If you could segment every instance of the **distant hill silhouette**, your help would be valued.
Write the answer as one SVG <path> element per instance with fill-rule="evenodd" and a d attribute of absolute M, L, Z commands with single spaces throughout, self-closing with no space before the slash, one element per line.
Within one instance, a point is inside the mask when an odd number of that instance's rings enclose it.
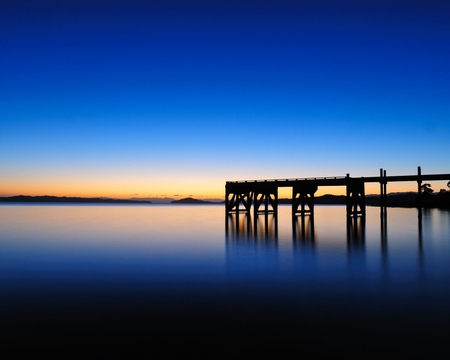
<path fill-rule="evenodd" d="M 175 204 L 180 203 L 183 204 L 214 204 L 214 202 L 212 202 L 196 199 L 189 197 L 188 198 L 184 198 L 179 200 L 175 200 L 170 203 Z"/>
<path fill-rule="evenodd" d="M 163 204 L 167 204 L 171 203 L 171 202 L 176 199 L 169 197 L 132 197 L 127 200 L 138 201 L 142 201 L 156 203 Z"/>
<path fill-rule="evenodd" d="M 100 198 L 90 198 L 74 197 L 70 197 L 44 196 L 32 196 L 21 195 L 17 196 L 5 197 L 0 197 L 0 202 L 34 202 L 57 203 L 126 203 L 130 204 L 141 203 L 145 203 L 149 204 L 151 201 L 126 200 L 122 199 Z"/>
<path fill-rule="evenodd" d="M 393 193 L 387 194 L 387 207 L 416 207 L 418 194 L 417 192 L 401 192 L 397 193 Z M 440 208 L 450 208 L 450 192 L 446 192 L 443 194 L 431 194 L 422 198 L 421 203 L 421 207 Z M 342 195 L 334 195 L 326 194 L 328 195 L 319 196 L 314 198 L 314 204 L 325 204 L 332 205 L 337 204 L 346 205 L 346 196 Z M 371 206 L 380 206 L 380 198 L 378 194 L 372 194 L 370 195 L 366 195 L 366 205 Z M 292 204 L 292 200 L 288 198 L 279 199 L 279 204 Z"/>

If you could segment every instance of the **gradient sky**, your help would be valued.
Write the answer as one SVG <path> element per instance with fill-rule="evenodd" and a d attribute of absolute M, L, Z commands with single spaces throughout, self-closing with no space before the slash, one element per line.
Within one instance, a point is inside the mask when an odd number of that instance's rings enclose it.
<path fill-rule="evenodd" d="M 225 180 L 345 175 L 376 176 L 382 166 L 389 174 L 415 174 L 420 164 L 424 173 L 450 173 L 450 1 L 190 1 L 0 0 L 0 197 L 22 194 L 37 195 L 136 197 L 223 197 Z M 388 191 L 400 190 L 399 186 L 389 185 Z M 325 188 L 321 193 L 335 192 Z"/>

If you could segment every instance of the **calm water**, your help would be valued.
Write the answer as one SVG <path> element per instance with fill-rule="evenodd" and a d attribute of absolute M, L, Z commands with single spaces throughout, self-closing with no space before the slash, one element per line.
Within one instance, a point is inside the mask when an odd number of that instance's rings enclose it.
<path fill-rule="evenodd" d="M 279 351 L 301 346 L 305 350 L 325 351 L 350 356 L 377 354 L 387 350 L 401 354 L 408 350 L 430 354 L 447 345 L 450 321 L 450 212 L 435 210 L 425 211 L 420 222 L 416 209 L 389 209 L 386 221 L 381 221 L 379 208 L 368 208 L 366 218 L 347 223 L 343 206 L 317 206 L 314 219 L 292 221 L 289 206 L 281 206 L 277 220 L 270 216 L 254 219 L 229 217 L 226 224 L 223 206 L 158 205 L 11 205 L 0 205 L 0 290 L 2 337 L 12 347 L 34 349 L 41 355 L 51 351 L 78 351 L 94 345 L 99 349 L 124 348 L 186 352 L 205 352 L 206 345 L 214 345 L 214 355 L 233 356 L 244 351 Z"/>

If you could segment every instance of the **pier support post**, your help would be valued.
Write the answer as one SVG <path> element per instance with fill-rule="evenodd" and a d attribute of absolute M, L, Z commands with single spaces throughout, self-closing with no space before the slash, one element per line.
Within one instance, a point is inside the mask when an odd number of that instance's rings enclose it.
<path fill-rule="evenodd" d="M 226 185 L 226 198 L 225 196 L 226 213 L 235 212 L 238 214 L 241 212 L 250 213 L 250 209 L 252 205 L 253 193 L 251 185 L 248 183 L 237 183 L 227 182 Z M 243 205 L 243 208 L 240 206 Z"/>
<path fill-rule="evenodd" d="M 260 183 L 255 183 L 253 194 L 253 199 L 254 215 L 256 219 L 258 213 L 262 213 L 266 214 L 273 213 L 276 215 L 278 210 L 278 186 L 275 184 L 266 182 Z M 264 204 L 264 209 L 260 210 L 261 204 Z"/>
<path fill-rule="evenodd" d="M 347 174 L 346 197 L 347 212 L 347 216 L 356 216 L 360 215 L 365 216 L 365 209 L 366 205 L 365 198 L 365 185 L 364 180 L 358 179 L 354 179 L 350 178 L 349 174 Z"/>
<path fill-rule="evenodd" d="M 298 215 L 304 216 L 308 214 L 314 215 L 314 195 L 318 188 L 318 186 L 314 184 L 303 184 L 300 182 L 293 186 L 292 201 L 292 212 L 293 216 Z"/>

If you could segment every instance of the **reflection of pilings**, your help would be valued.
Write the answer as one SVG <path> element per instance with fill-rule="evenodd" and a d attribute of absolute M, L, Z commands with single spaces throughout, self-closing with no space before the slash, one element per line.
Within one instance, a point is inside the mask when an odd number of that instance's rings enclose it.
<path fill-rule="evenodd" d="M 364 281 L 364 274 L 366 269 L 365 248 L 365 216 L 347 216 L 347 253 L 348 275 L 352 280 L 357 282 Z"/>
<path fill-rule="evenodd" d="M 421 280 L 424 280 L 425 271 L 424 270 L 424 260 L 423 237 L 423 222 L 425 222 L 425 227 L 430 219 L 430 209 L 423 209 L 423 211 L 424 215 L 422 218 L 422 210 L 420 207 L 419 209 L 420 214 L 418 217 L 418 262 L 419 276 Z"/>
<path fill-rule="evenodd" d="M 257 241 L 263 238 L 269 241 L 271 240 L 276 241 L 278 240 L 278 218 L 277 213 L 269 214 L 266 213 L 262 215 L 256 215 L 254 221 L 254 236 Z"/>
<path fill-rule="evenodd" d="M 268 214 L 258 215 L 253 220 L 250 214 L 243 214 L 229 213 L 226 218 L 226 238 L 227 242 L 231 242 L 235 241 L 242 242 L 258 242 L 262 241 L 267 242 L 277 242 L 278 236 L 278 219 L 276 214 Z"/>
<path fill-rule="evenodd" d="M 243 277 L 254 274 L 256 270 L 258 274 L 263 273 L 269 275 L 273 274 L 279 270 L 279 258 L 277 236 L 277 228 L 276 219 L 273 215 L 267 216 L 262 215 L 255 221 L 250 214 L 232 214 L 226 219 L 229 223 L 226 238 L 226 265 L 227 277 L 230 279 L 239 279 L 240 282 Z"/>
<path fill-rule="evenodd" d="M 422 211 L 426 212 L 425 213 L 425 219 L 427 219 L 428 221 L 429 209 L 425 209 L 423 210 L 420 208 L 418 209 L 421 214 L 418 217 L 418 243 L 419 257 L 421 258 L 423 254 L 423 222 Z"/>
<path fill-rule="evenodd" d="M 314 244 L 315 240 L 314 221 L 314 215 L 308 216 L 292 216 L 293 234 L 293 239 L 294 243 L 309 243 Z"/>
<path fill-rule="evenodd" d="M 349 248 L 364 248 L 365 242 L 365 216 L 356 217 L 347 216 L 347 243 Z"/>
<path fill-rule="evenodd" d="M 383 255 L 387 253 L 387 217 L 385 214 L 381 214 L 383 215 L 380 218 L 380 227 L 381 243 L 381 247 Z"/>
<path fill-rule="evenodd" d="M 388 245 L 387 224 L 387 218 L 386 213 L 385 213 L 381 215 L 380 220 L 380 227 L 381 249 L 381 260 L 382 268 L 383 272 L 382 275 L 384 278 L 388 277 Z"/>
<path fill-rule="evenodd" d="M 253 236 L 253 230 L 251 224 L 251 218 L 249 214 L 243 214 L 239 216 L 239 214 L 227 214 L 226 221 L 226 236 L 227 240 L 240 238 L 247 239 L 251 239 Z"/>

